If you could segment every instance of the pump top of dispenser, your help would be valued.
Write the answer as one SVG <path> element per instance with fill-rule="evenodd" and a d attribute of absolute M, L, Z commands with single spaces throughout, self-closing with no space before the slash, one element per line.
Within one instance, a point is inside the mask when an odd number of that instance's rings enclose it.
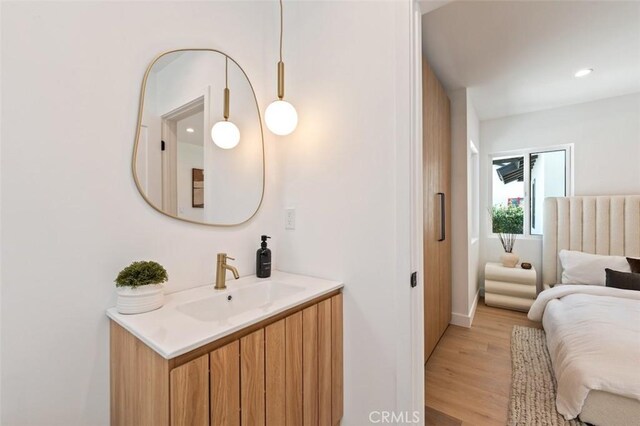
<path fill-rule="evenodd" d="M 261 243 L 261 248 L 263 249 L 267 248 L 267 239 L 270 239 L 271 237 L 266 235 L 262 235 L 261 238 L 262 242 Z"/>

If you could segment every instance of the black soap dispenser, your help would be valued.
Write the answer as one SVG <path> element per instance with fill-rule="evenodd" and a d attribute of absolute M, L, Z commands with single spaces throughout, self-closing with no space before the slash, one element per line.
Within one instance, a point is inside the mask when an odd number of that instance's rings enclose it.
<path fill-rule="evenodd" d="M 256 259 L 256 274 L 258 278 L 266 278 L 270 277 L 271 273 L 271 250 L 267 246 L 267 239 L 272 238 L 266 235 L 261 235 L 261 248 L 257 250 Z"/>

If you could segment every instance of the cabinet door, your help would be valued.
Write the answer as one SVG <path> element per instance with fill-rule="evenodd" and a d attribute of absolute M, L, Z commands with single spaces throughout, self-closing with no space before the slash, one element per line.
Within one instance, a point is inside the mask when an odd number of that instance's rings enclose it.
<path fill-rule="evenodd" d="M 313 305 L 303 310 L 303 404 L 303 426 L 318 426 L 318 349 L 318 305 Z"/>
<path fill-rule="evenodd" d="M 423 59 L 423 192 L 424 204 L 423 208 L 424 242 L 424 298 L 425 360 L 429 357 L 450 322 L 451 314 L 451 239 L 449 226 L 451 222 L 450 193 L 451 130 L 450 117 L 450 103 L 445 91 L 427 62 Z"/>
<path fill-rule="evenodd" d="M 170 414 L 172 426 L 209 426 L 209 358 L 207 354 L 202 356 L 170 371 Z"/>
<path fill-rule="evenodd" d="M 265 373 L 266 377 L 266 426 L 279 426 L 286 425 L 286 384 L 285 380 L 286 348 L 285 318 L 270 325 L 265 328 L 265 359 L 266 369 Z"/>
<path fill-rule="evenodd" d="M 332 417 L 332 394 L 331 390 L 332 386 L 332 331 L 331 327 L 332 309 L 332 299 L 326 299 L 318 304 L 318 395 L 319 407 L 318 405 L 319 426 L 333 426 Z"/>
<path fill-rule="evenodd" d="M 303 330 L 302 323 L 302 312 L 298 312 L 289 316 L 285 320 L 286 344 L 285 352 L 286 360 L 285 368 L 286 374 L 286 426 L 299 426 L 303 424 L 303 400 L 302 371 L 303 367 L 302 362 L 302 337 Z"/>
<path fill-rule="evenodd" d="M 243 426 L 263 426 L 265 423 L 265 399 L 264 342 L 264 329 L 261 329 L 240 339 L 241 383 L 241 417 Z"/>
<path fill-rule="evenodd" d="M 332 317 L 331 321 L 332 337 L 332 424 L 338 424 L 343 415 L 343 346 L 343 297 L 341 293 L 331 298 L 332 310 Z"/>
<path fill-rule="evenodd" d="M 240 340 L 233 342 L 210 353 L 210 385 L 211 389 L 210 396 L 211 418 L 211 426 L 240 426 Z"/>

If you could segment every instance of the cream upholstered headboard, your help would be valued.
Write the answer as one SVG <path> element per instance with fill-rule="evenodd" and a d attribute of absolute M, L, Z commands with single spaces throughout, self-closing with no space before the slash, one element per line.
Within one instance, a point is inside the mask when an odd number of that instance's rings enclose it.
<path fill-rule="evenodd" d="M 622 255 L 640 258 L 640 194 L 629 196 L 603 196 L 553 197 L 545 199 L 544 209 L 543 240 L 543 284 L 553 284 L 561 282 L 562 270 L 558 255 L 559 251 L 563 249 L 606 255 Z"/>

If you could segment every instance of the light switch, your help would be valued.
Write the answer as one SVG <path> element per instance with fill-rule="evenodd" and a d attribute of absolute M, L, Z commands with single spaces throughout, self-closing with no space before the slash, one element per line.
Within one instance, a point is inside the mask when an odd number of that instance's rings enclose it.
<path fill-rule="evenodd" d="M 285 210 L 285 229 L 290 230 L 294 230 L 295 226 L 296 212 L 294 208 L 290 208 Z"/>

